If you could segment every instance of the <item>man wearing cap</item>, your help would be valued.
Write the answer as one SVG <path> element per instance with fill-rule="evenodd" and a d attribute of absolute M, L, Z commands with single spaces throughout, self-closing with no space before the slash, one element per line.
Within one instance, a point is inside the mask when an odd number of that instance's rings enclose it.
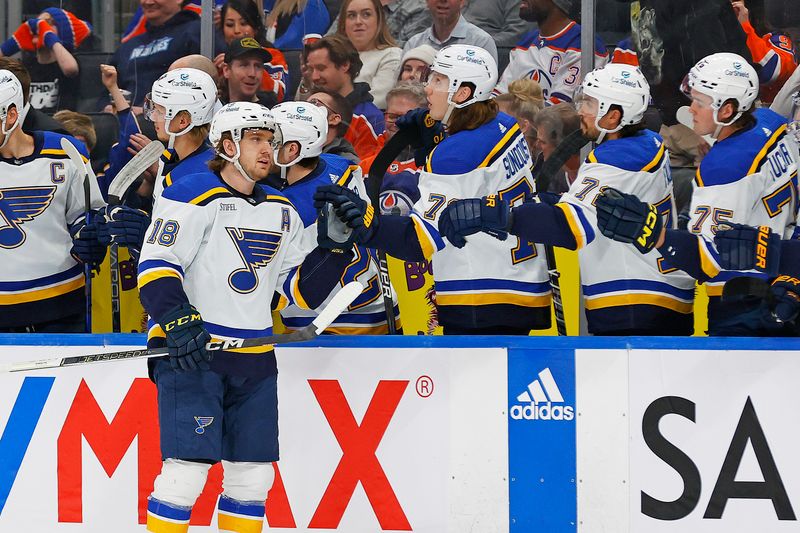
<path fill-rule="evenodd" d="M 263 65 L 272 59 L 271 54 L 265 50 L 253 37 L 244 37 L 231 42 L 225 55 L 222 72 L 223 76 L 220 101 L 224 104 L 243 101 L 259 103 L 269 108 L 277 104 L 277 95 L 273 93 L 265 93 L 259 91 L 265 71 Z"/>
<path fill-rule="evenodd" d="M 511 82 L 524 78 L 529 78 L 538 82 L 542 88 L 546 103 L 571 102 L 582 81 L 581 62 L 581 26 L 569 17 L 574 0 L 522 0 L 519 13 L 522 20 L 538 22 L 538 28 L 525 35 L 515 49 L 510 52 L 509 64 L 503 73 L 494 92 L 498 94 L 506 93 Z M 595 68 L 604 65 L 608 58 L 604 44 L 596 38 L 595 47 Z"/>

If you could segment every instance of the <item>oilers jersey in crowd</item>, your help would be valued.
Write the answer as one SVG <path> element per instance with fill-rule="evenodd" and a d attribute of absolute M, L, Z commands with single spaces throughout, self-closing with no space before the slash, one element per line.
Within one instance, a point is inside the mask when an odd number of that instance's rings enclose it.
<path fill-rule="evenodd" d="M 469 236 L 465 247 L 444 246 L 436 230 L 441 210 L 452 200 L 497 194 L 512 205 L 519 205 L 535 191 L 531 172 L 532 162 L 527 143 L 515 119 L 500 112 L 496 118 L 473 130 L 464 130 L 444 139 L 430 154 L 425 165 L 419 172 L 419 198 L 411 215 L 426 259 L 432 257 L 439 322 L 443 326 L 473 328 L 499 325 L 535 329 L 546 329 L 550 324 L 550 289 L 544 251 L 540 246 L 511 237 L 503 242 L 482 232 Z"/>
<path fill-rule="evenodd" d="M 154 201 L 162 195 L 164 189 L 180 179 L 184 176 L 197 173 L 203 173 L 208 171 L 208 163 L 214 156 L 214 150 L 206 143 L 204 143 L 184 159 L 180 159 L 175 150 L 165 149 L 159 161 L 159 168 L 153 194 Z"/>
<path fill-rule="evenodd" d="M 666 227 L 675 228 L 676 217 L 671 176 L 669 170 L 669 156 L 662 138 L 651 130 L 643 130 L 636 135 L 603 142 L 589 154 L 569 190 L 556 205 L 562 209 L 578 246 L 581 278 L 589 333 L 594 334 L 625 330 L 667 330 L 666 324 L 670 325 L 672 331 L 685 329 L 684 334 L 691 334 L 695 280 L 683 272 L 669 267 L 656 250 L 643 255 L 632 246 L 606 238 L 598 231 L 595 199 L 607 186 L 636 196 L 644 201 L 655 205 L 665 221 Z"/>
<path fill-rule="evenodd" d="M 245 196 L 231 188 L 216 174 L 206 172 L 187 176 L 166 189 L 157 203 L 140 258 L 138 280 L 142 301 L 152 316 L 154 308 L 168 309 L 186 299 L 177 291 L 184 291 L 188 300 L 200 313 L 210 334 L 216 339 L 251 338 L 270 335 L 272 331 L 271 302 L 276 290 L 298 305 L 305 305 L 297 286 L 299 267 L 305 257 L 302 242 L 304 227 L 297 211 L 286 198 L 273 189 L 257 186 L 251 196 Z M 271 346 L 215 353 L 211 369 L 231 373 L 271 374 L 277 370 Z M 151 320 L 148 335 L 148 346 L 164 345 L 163 329 Z"/>
<path fill-rule="evenodd" d="M 780 33 L 768 33 L 762 36 L 758 35 L 749 20 L 742 23 L 742 27 L 747 37 L 746 44 L 752 55 L 753 62 L 761 67 L 758 71 L 760 84 L 760 99 L 765 102 L 772 102 L 775 96 L 797 67 L 798 63 L 795 58 L 796 53 L 794 43 L 788 35 Z"/>
<path fill-rule="evenodd" d="M 757 123 L 749 129 L 737 132 L 725 139 L 716 143 L 698 168 L 691 204 L 689 228 L 691 232 L 700 235 L 700 254 L 702 270 L 712 279 L 706 282 L 709 296 L 721 296 L 724 282 L 743 273 L 733 271 L 721 271 L 712 240 L 720 225 L 730 222 L 755 226 L 768 226 L 771 230 L 784 238 L 790 238 L 794 229 L 798 204 L 797 194 L 798 146 L 792 135 L 787 134 L 787 119 L 770 110 L 760 109 L 753 112 Z M 762 277 L 759 273 L 753 272 L 746 275 Z"/>
<path fill-rule="evenodd" d="M 86 162 L 88 154 L 83 143 L 71 137 L 49 132 L 33 132 L 34 148 L 32 155 L 16 159 L 0 158 L 0 325 L 9 327 L 51 321 L 81 312 L 84 301 L 84 267 L 70 255 L 72 241 L 68 227 L 85 213 L 84 179 L 86 168 L 76 169 L 60 145 L 61 138 L 66 137 L 78 148 Z M 104 205 L 97 182 L 93 174 L 89 170 L 91 207 L 97 210 Z"/>
<path fill-rule="evenodd" d="M 375 252 L 362 246 L 354 246 L 355 257 L 344 273 L 339 284 L 326 299 L 320 308 L 324 308 L 340 288 L 352 281 L 358 280 L 365 288 L 361 295 L 351 304 L 347 311 L 338 316 L 325 332 L 336 334 L 385 334 L 389 331 L 382 296 Z M 335 183 L 356 191 L 363 198 L 369 202 L 363 181 L 360 168 L 340 156 L 323 154 L 317 167 L 312 173 L 295 183 L 284 187 L 281 191 L 297 208 L 305 226 L 308 235 L 306 241 L 309 250 L 316 246 L 318 212 L 313 205 L 313 195 L 319 186 Z M 288 303 L 282 297 L 279 306 L 282 320 L 287 329 L 299 329 L 311 323 L 318 313 L 312 310 L 304 309 L 295 303 Z M 400 328 L 399 311 L 397 307 L 397 296 L 392 290 L 395 308 L 396 328 Z"/>
<path fill-rule="evenodd" d="M 523 37 L 517 47 L 510 51 L 509 63 L 499 80 L 494 92 L 498 94 L 507 93 L 509 84 L 518 79 L 528 78 L 538 82 L 543 91 L 544 98 L 552 103 L 571 102 L 576 91 L 580 86 L 582 80 L 581 65 L 581 26 L 572 20 L 565 28 L 551 36 L 542 36 L 537 28 Z M 604 44 L 597 38 L 595 45 L 595 68 L 603 67 L 608 58 Z"/>

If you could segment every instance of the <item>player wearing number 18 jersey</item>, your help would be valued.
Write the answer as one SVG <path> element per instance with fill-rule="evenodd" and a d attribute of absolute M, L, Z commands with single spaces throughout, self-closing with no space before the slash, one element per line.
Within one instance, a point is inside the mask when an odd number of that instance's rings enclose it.
<path fill-rule="evenodd" d="M 600 143 L 583 164 L 574 183 L 555 206 L 530 201 L 508 212 L 508 206 L 491 198 L 464 200 L 449 206 L 440 221 L 440 229 L 452 243 L 478 231 L 508 232 L 527 240 L 578 250 L 589 333 L 600 335 L 685 335 L 691 333 L 694 281 L 688 276 L 669 268 L 657 254 L 643 255 L 629 247 L 605 238 L 597 232 L 597 214 L 594 203 L 596 197 L 608 186 L 640 194 L 658 207 L 658 212 L 670 219 L 674 212 L 668 154 L 663 141 L 656 133 L 643 128 L 641 122 L 649 100 L 649 85 L 637 67 L 612 64 L 588 74 L 583 82 L 578 107 L 583 135 Z M 473 216 L 469 216 L 468 204 L 472 204 Z M 471 238 L 466 248 L 474 246 Z"/>

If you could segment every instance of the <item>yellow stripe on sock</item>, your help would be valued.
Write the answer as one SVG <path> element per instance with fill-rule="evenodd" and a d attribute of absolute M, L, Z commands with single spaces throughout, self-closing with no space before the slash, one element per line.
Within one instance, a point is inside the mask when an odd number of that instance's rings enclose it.
<path fill-rule="evenodd" d="M 263 519 L 248 519 L 227 514 L 223 511 L 219 511 L 218 516 L 218 527 L 220 532 L 233 533 L 261 533 L 263 526 Z"/>
<path fill-rule="evenodd" d="M 155 533 L 187 533 L 189 528 L 189 522 L 176 522 L 168 521 L 149 512 L 147 513 L 147 523 L 146 530 Z"/>

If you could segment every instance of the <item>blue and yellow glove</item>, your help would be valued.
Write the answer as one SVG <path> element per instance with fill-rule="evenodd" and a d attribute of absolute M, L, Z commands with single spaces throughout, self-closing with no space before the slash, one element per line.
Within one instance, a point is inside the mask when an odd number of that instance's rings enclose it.
<path fill-rule="evenodd" d="M 482 231 L 500 240 L 506 240 L 512 221 L 511 214 L 508 203 L 500 199 L 495 195 L 490 195 L 479 199 L 475 198 L 457 200 L 447 205 L 439 217 L 438 227 L 440 234 L 444 236 L 456 247 L 463 248 L 467 242 L 465 237 Z"/>
<path fill-rule="evenodd" d="M 212 339 L 206 329 L 200 313 L 187 302 L 174 308 L 161 317 L 160 324 L 166 335 L 169 360 L 174 370 L 209 370 L 212 354 L 206 350 L 206 344 Z"/>
<path fill-rule="evenodd" d="M 596 197 L 595 205 L 597 210 L 597 217 L 598 227 L 603 235 L 618 242 L 633 244 L 644 255 L 654 248 L 661 234 L 663 227 L 663 221 L 654 205 L 643 202 L 633 195 L 624 193 L 612 188 L 608 188 Z"/>
<path fill-rule="evenodd" d="M 768 226 L 755 227 L 738 224 L 723 224 L 713 239 L 719 255 L 719 263 L 722 268 L 728 270 L 755 270 L 766 273 L 770 276 L 777 276 L 780 261 L 781 239 L 779 235 L 771 232 Z"/>
<path fill-rule="evenodd" d="M 324 209 L 325 214 L 323 217 L 330 218 L 331 212 L 343 223 L 352 230 L 352 242 L 359 244 L 364 244 L 372 238 L 378 226 L 379 219 L 372 206 L 363 199 L 355 192 L 339 185 L 332 184 L 320 186 L 314 194 L 314 207 L 322 214 Z M 330 205 L 332 209 L 326 207 Z"/>

